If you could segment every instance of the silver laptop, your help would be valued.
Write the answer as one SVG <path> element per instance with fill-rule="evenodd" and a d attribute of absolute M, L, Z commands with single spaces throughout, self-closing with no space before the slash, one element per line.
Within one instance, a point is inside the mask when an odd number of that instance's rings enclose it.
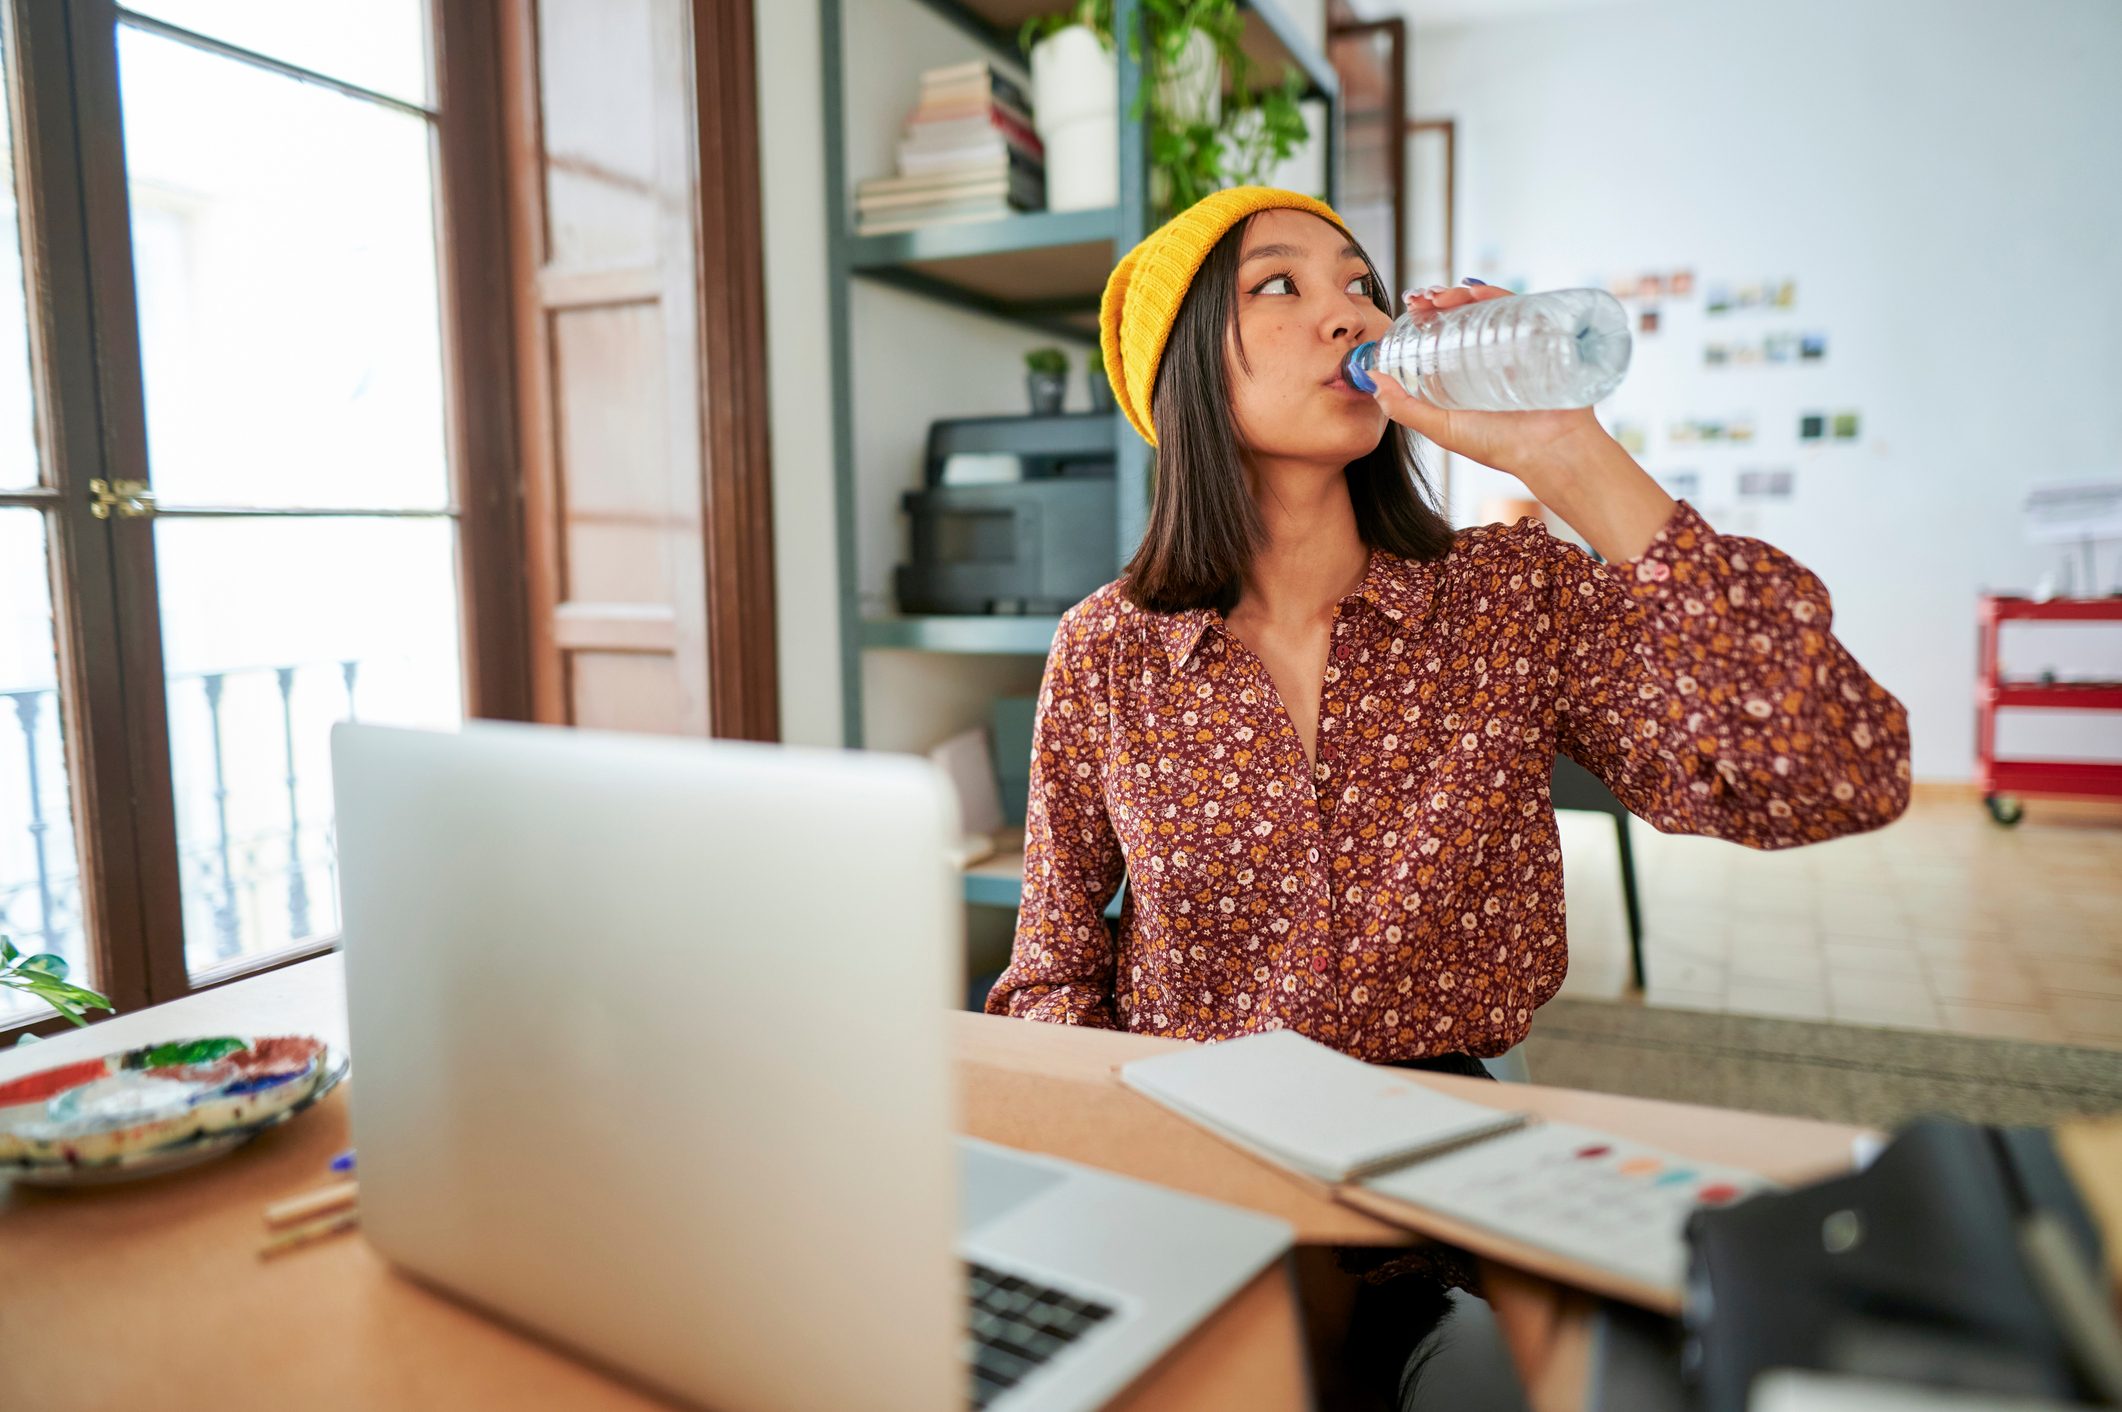
<path fill-rule="evenodd" d="M 947 1010 L 962 993 L 962 892 L 945 852 L 957 836 L 956 805 L 939 771 L 915 758 L 481 724 L 454 735 L 342 725 L 332 741 L 363 1232 L 398 1267 L 656 1388 L 715 1408 L 1076 1408 L 1100 1405 L 1288 1248 L 1283 1223 L 1057 1161 L 954 1138 Z"/>

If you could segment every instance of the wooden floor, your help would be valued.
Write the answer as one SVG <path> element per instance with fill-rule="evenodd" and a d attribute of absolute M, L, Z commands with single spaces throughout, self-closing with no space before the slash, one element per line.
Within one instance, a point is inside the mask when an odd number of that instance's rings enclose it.
<path fill-rule="evenodd" d="M 1710 840 L 1671 837 L 1631 824 L 1643 901 L 1648 992 L 1637 997 L 1629 984 L 1626 930 L 1611 820 L 1599 814 L 1562 814 L 1572 960 L 1564 995 L 1589 999 L 1634 999 L 1656 1005 L 2122 1048 L 2122 807 L 2029 801 L 2025 821 L 2009 831 L 1993 824 L 1976 796 L 1952 787 L 1922 788 L 1904 818 L 1872 834 L 1780 853 L 1761 853 Z"/>

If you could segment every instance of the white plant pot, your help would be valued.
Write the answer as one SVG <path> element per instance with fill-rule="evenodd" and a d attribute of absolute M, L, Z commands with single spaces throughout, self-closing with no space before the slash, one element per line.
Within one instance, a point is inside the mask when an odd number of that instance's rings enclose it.
<path fill-rule="evenodd" d="M 1220 123 L 1223 72 L 1213 39 L 1197 31 L 1159 78 L 1157 85 L 1158 105 L 1173 123 L 1205 122 L 1212 125 Z M 1153 168 L 1149 175 L 1149 193 L 1153 216 L 1169 212 L 1172 205 L 1171 182 L 1167 172 Z"/>
<path fill-rule="evenodd" d="M 1087 27 L 1072 24 L 1034 45 L 1030 58 L 1035 125 L 1044 147 L 1047 209 L 1057 211 L 1112 207 L 1118 200 L 1118 101 L 1117 60 Z"/>
<path fill-rule="evenodd" d="M 1209 35 L 1198 31 L 1191 35 L 1175 61 L 1159 79 L 1157 89 L 1159 106 L 1176 122 L 1219 123 L 1221 111 L 1222 68 L 1214 43 Z"/>

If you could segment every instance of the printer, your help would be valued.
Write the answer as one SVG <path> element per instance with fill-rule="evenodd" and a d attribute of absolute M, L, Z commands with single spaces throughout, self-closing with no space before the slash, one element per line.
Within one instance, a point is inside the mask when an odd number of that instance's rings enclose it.
<path fill-rule="evenodd" d="M 902 505 L 910 520 L 910 561 L 895 571 L 895 594 L 900 611 L 910 614 L 1059 614 L 1116 576 L 1116 417 L 1102 412 L 950 419 L 932 423 L 927 440 L 923 489 L 906 493 Z"/>

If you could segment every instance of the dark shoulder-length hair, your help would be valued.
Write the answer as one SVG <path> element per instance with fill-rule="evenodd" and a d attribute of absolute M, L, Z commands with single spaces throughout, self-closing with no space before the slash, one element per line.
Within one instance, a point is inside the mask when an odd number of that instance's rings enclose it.
<path fill-rule="evenodd" d="M 1251 372 L 1236 330 L 1236 275 L 1248 216 L 1226 233 L 1210 251 L 1182 302 L 1161 360 L 1150 406 L 1158 440 L 1153 501 L 1145 536 L 1125 571 L 1121 592 L 1138 607 L 1161 613 L 1211 606 L 1227 614 L 1237 603 L 1249 565 L 1265 539 L 1264 525 L 1242 470 L 1225 349 L 1236 341 L 1239 362 Z M 1344 468 L 1359 533 L 1367 546 L 1414 560 L 1438 560 L 1449 550 L 1454 535 L 1401 427 L 1389 423 L 1377 446 Z M 1364 259 L 1376 306 L 1391 315 L 1383 282 L 1366 253 Z"/>

